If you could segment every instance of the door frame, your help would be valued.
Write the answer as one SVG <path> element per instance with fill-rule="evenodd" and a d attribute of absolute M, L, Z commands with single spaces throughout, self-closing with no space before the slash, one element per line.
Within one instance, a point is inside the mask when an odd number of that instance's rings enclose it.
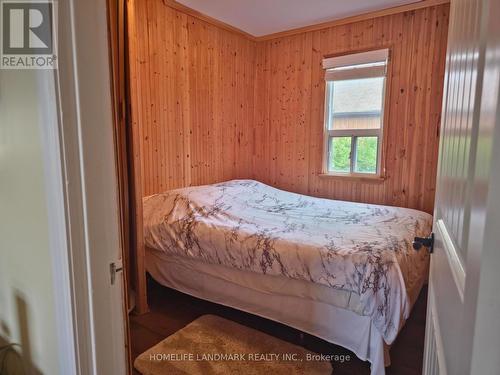
<path fill-rule="evenodd" d="M 117 184 L 110 72 L 106 0 L 68 1 L 57 2 L 57 46 L 58 70 L 38 73 L 41 94 L 42 144 L 51 251 L 59 358 L 60 374 L 126 374 L 128 368 L 125 344 L 126 327 L 123 298 L 117 296 L 123 288 L 123 279 L 119 273 L 115 285 L 111 285 L 110 264 L 121 250 L 119 204 Z"/>

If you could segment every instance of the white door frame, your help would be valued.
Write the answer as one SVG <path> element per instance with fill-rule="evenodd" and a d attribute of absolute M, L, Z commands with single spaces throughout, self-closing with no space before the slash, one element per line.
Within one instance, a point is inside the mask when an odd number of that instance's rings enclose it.
<path fill-rule="evenodd" d="M 60 374 L 80 374 L 84 375 L 103 374 L 126 374 L 128 366 L 125 345 L 125 329 L 122 274 L 118 273 L 114 286 L 110 281 L 110 263 L 116 261 L 121 249 L 112 110 L 106 0 L 69 0 L 58 2 L 58 71 L 40 72 L 39 87 L 42 93 L 41 114 L 43 120 L 42 139 L 49 220 L 50 241 L 53 271 Z"/>

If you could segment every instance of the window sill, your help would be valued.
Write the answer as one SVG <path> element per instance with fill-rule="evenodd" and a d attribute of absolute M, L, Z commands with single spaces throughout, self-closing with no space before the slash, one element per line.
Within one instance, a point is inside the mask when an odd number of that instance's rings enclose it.
<path fill-rule="evenodd" d="M 369 176 L 371 175 L 363 176 L 365 175 L 340 174 L 322 173 L 318 175 L 321 178 L 329 178 L 343 180 L 347 180 L 363 182 L 382 182 L 386 180 L 386 177 L 377 175 Z"/>

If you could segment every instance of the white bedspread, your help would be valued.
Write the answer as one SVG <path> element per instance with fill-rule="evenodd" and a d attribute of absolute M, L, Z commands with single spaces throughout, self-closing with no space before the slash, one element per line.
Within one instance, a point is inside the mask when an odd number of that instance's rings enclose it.
<path fill-rule="evenodd" d="M 266 274 L 277 275 L 309 281 L 358 294 L 363 308 L 361 314 L 370 317 L 388 345 L 396 338 L 399 329 L 409 314 L 408 287 L 426 271 L 429 257 L 426 251 L 416 252 L 411 245 L 412 237 L 428 235 L 431 229 L 432 217 L 426 213 L 409 209 L 322 199 L 282 191 L 252 180 L 235 180 L 219 184 L 173 190 L 144 198 L 144 218 L 145 242 L 148 247 L 214 264 Z"/>

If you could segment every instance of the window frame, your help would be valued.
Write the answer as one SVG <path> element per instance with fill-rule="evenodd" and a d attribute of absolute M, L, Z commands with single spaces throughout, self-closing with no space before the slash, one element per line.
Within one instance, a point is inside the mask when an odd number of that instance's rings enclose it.
<path fill-rule="evenodd" d="M 322 176 L 343 177 L 358 177 L 364 179 L 384 179 L 385 167 L 383 159 L 383 151 L 385 142 L 384 135 L 384 129 L 386 125 L 386 104 L 389 99 L 389 94 L 387 91 L 390 70 L 391 48 L 387 47 L 379 47 L 379 48 L 357 52 L 351 52 L 347 54 L 326 57 L 324 58 L 339 57 L 349 59 L 356 54 L 366 52 L 377 52 L 387 50 L 387 57 L 384 75 L 374 75 L 361 68 L 358 75 L 350 73 L 350 79 L 376 77 L 384 77 L 382 92 L 383 96 L 380 117 L 380 128 L 372 129 L 330 129 L 330 123 L 332 116 L 331 107 L 333 91 L 329 82 L 335 81 L 335 79 L 327 79 L 328 72 L 325 68 L 325 103 L 323 127 L 323 147 Z M 377 147 L 377 156 L 376 173 L 355 172 L 357 144 L 357 137 L 374 136 L 378 138 Z M 330 144 L 333 137 L 351 137 L 350 172 L 330 171 L 328 167 L 331 154 Z"/>

